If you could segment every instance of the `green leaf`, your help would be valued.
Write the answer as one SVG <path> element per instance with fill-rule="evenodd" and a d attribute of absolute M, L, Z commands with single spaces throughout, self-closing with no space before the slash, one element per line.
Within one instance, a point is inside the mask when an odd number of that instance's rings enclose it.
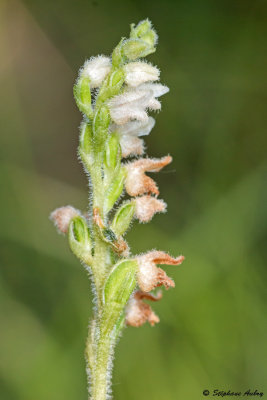
<path fill-rule="evenodd" d="M 105 153 L 104 160 L 104 164 L 107 171 L 107 172 L 112 173 L 115 169 L 120 161 L 121 157 L 121 152 L 119 138 L 118 134 L 114 132 L 114 133 L 110 134 L 107 141 L 106 142 Z"/>
<path fill-rule="evenodd" d="M 157 35 L 155 31 L 153 30 L 151 30 L 149 31 L 145 34 L 142 36 L 142 40 L 149 44 L 154 50 L 155 51 L 154 45 L 155 46 L 157 42 Z"/>
<path fill-rule="evenodd" d="M 130 37 L 133 38 L 139 38 L 141 37 L 149 31 L 152 27 L 152 26 L 151 22 L 147 19 L 139 22 L 135 28 L 135 24 L 131 24 L 131 30 Z"/>
<path fill-rule="evenodd" d="M 124 55 L 130 60 L 132 61 L 142 57 L 145 57 L 150 54 L 154 52 L 155 52 L 155 48 L 153 47 L 148 43 L 140 39 L 130 39 L 124 42 L 123 49 Z"/>
<path fill-rule="evenodd" d="M 93 139 L 93 135 L 92 126 L 88 123 L 84 121 L 81 125 L 80 132 L 80 138 L 79 153 L 83 162 L 89 171 L 94 161 L 93 153 L 94 153 Z"/>
<path fill-rule="evenodd" d="M 114 92 L 113 95 L 117 94 L 120 90 L 124 82 L 125 78 L 125 74 L 123 69 L 121 68 L 116 70 L 110 75 L 109 82 L 109 87 L 113 89 Z"/>
<path fill-rule="evenodd" d="M 134 289 L 136 285 L 136 273 L 138 265 L 136 260 L 123 260 L 114 266 L 109 275 L 106 281 L 104 289 L 104 310 L 102 322 L 102 327 L 106 332 L 111 331 L 118 320 Z"/>
<path fill-rule="evenodd" d="M 156 31 L 152 28 L 152 26 L 151 22 L 147 19 L 142 21 L 136 26 L 136 28 L 134 24 L 131 25 L 131 29 L 130 38 L 133 39 L 139 39 L 146 43 L 150 48 L 150 53 L 147 54 L 149 54 L 155 51 L 155 48 L 158 38 Z M 144 57 L 142 54 L 140 57 Z"/>
<path fill-rule="evenodd" d="M 119 208 L 115 215 L 111 225 L 111 229 L 114 231 L 117 236 L 120 236 L 124 234 L 128 228 L 133 218 L 135 210 L 135 203 L 133 202 L 126 202 Z"/>
<path fill-rule="evenodd" d="M 113 206 L 120 196 L 123 190 L 125 177 L 126 177 L 126 172 L 125 168 L 120 168 L 118 172 L 109 186 L 105 194 L 104 207 L 104 212 L 107 213 L 111 210 Z"/>
<path fill-rule="evenodd" d="M 102 105 L 98 109 L 95 114 L 94 120 L 93 123 L 93 130 L 95 147 L 95 151 L 98 152 L 102 152 L 104 144 L 107 138 L 109 125 L 110 121 L 110 117 L 109 110 L 106 106 Z"/>
<path fill-rule="evenodd" d="M 125 314 L 126 313 L 122 312 L 116 323 L 114 330 L 114 340 L 116 341 L 119 337 L 123 328 L 125 327 Z"/>
<path fill-rule="evenodd" d="M 89 77 L 84 77 L 82 76 L 78 78 L 77 82 L 74 86 L 74 96 L 78 107 L 80 111 L 86 115 L 91 120 L 93 116 L 93 112 L 91 104 L 91 96 L 90 85 L 90 81 Z"/>
<path fill-rule="evenodd" d="M 118 68 L 119 67 L 123 64 L 124 60 L 124 58 L 122 50 L 122 45 L 125 39 L 123 37 L 120 42 L 115 48 L 113 51 L 112 56 L 112 64 L 114 68 Z"/>
<path fill-rule="evenodd" d="M 69 226 L 69 241 L 70 247 L 74 254 L 82 261 L 90 265 L 92 260 L 91 249 L 92 251 L 92 246 L 90 234 L 87 223 L 83 217 L 79 216 L 73 218 Z"/>
<path fill-rule="evenodd" d="M 109 99 L 114 96 L 119 94 L 121 91 L 125 78 L 125 74 L 123 68 L 119 68 L 121 69 L 117 69 L 111 73 L 102 86 L 97 97 L 96 103 L 96 107 L 101 105 Z"/>

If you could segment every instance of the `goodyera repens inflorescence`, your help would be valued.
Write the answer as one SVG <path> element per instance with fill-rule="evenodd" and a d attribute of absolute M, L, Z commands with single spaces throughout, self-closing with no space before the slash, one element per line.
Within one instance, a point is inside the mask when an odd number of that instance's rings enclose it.
<path fill-rule="evenodd" d="M 149 134 L 155 123 L 154 118 L 148 115 L 148 111 L 157 111 L 161 109 L 160 97 L 170 90 L 159 82 L 160 70 L 142 59 L 154 52 L 157 41 L 157 35 L 149 20 L 143 20 L 137 26 L 132 25 L 129 39 L 123 38 L 114 50 L 110 58 L 102 55 L 88 59 L 80 70 L 74 89 L 74 94 L 77 105 L 84 117 L 80 127 L 79 155 L 90 182 L 90 200 L 88 208 L 84 213 L 70 206 L 61 207 L 52 212 L 51 217 L 59 231 L 68 235 L 70 248 L 90 274 L 95 299 L 94 303 L 93 318 L 89 325 L 89 332 L 85 351 L 88 377 L 89 395 L 90 400 L 104 400 L 111 397 L 111 372 L 114 346 L 121 332 L 125 326 L 139 327 L 147 321 L 152 326 L 160 320 L 145 300 L 157 301 L 162 297 L 161 292 L 151 293 L 155 288 L 164 285 L 166 289 L 174 286 L 174 281 L 166 275 L 165 271 L 156 265 L 160 264 L 177 265 L 182 263 L 184 256 L 174 258 L 165 252 L 154 250 L 136 256 L 132 255 L 124 236 L 134 218 L 143 223 L 149 222 L 155 213 L 167 211 L 165 201 L 158 199 L 159 191 L 157 183 L 145 173 L 159 171 L 173 160 L 169 155 L 159 159 L 144 157 L 144 141 L 140 138 Z M 124 190 L 129 195 L 128 199 L 119 204 Z M 128 156 L 131 161 L 124 161 Z"/>

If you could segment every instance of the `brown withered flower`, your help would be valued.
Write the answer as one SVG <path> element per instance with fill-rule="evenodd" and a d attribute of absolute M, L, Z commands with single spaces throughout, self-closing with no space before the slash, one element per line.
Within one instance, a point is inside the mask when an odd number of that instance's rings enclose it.
<path fill-rule="evenodd" d="M 126 166 L 127 172 L 127 176 L 125 182 L 125 188 L 127 192 L 130 196 L 136 196 L 141 195 L 146 193 L 158 195 L 159 191 L 157 185 L 154 180 L 145 174 L 145 172 L 157 172 L 167 165 L 172 161 L 172 157 L 168 155 L 159 159 L 142 158 L 127 164 Z"/>
<path fill-rule="evenodd" d="M 135 211 L 135 215 L 137 219 L 141 222 L 145 223 L 150 221 L 154 215 L 155 214 L 161 212 L 165 212 L 166 210 L 166 203 L 162 200 L 157 199 L 153 196 L 147 195 L 139 197 L 138 196 L 135 200 L 136 207 Z"/>
<path fill-rule="evenodd" d="M 160 321 L 159 317 L 154 313 L 149 304 L 143 302 L 143 299 L 154 301 L 158 301 L 162 298 L 162 294 L 163 293 L 159 292 L 155 295 L 141 291 L 136 291 L 132 296 L 127 305 L 126 310 L 126 318 L 125 320 L 127 325 L 135 327 L 139 327 L 148 321 L 151 326 L 153 326 Z"/>
<path fill-rule="evenodd" d="M 155 288 L 164 285 L 166 289 L 176 286 L 174 282 L 162 269 L 157 267 L 157 264 L 178 265 L 182 263 L 184 259 L 182 255 L 176 258 L 171 257 L 170 255 L 164 252 L 160 251 L 152 251 L 137 257 L 139 267 L 137 275 L 138 284 L 141 290 L 145 292 L 149 292 Z"/>
<path fill-rule="evenodd" d="M 65 234 L 68 232 L 69 225 L 72 218 L 76 217 L 81 215 L 80 211 L 71 206 L 65 206 L 56 209 L 51 213 L 50 218 L 54 223 L 59 232 Z"/>

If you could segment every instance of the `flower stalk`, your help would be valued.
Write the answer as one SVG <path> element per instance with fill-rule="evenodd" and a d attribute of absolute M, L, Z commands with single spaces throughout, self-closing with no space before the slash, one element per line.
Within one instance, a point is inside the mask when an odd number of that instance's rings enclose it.
<path fill-rule="evenodd" d="M 121 40 L 110 57 L 98 56 L 86 61 L 80 72 L 74 88 L 74 95 L 77 105 L 84 117 L 80 127 L 79 155 L 90 183 L 90 201 L 86 215 L 70 206 L 58 208 L 50 215 L 60 233 L 68 234 L 70 248 L 90 274 L 92 281 L 94 300 L 93 317 L 89 324 L 85 353 L 88 378 L 89 400 L 105 400 L 111 396 L 111 381 L 112 361 L 115 344 L 125 326 L 139 327 L 148 321 L 152 326 L 159 322 L 159 318 L 144 300 L 159 301 L 162 296 L 161 292 L 154 294 L 150 292 L 162 285 L 167 289 L 174 286 L 174 282 L 157 264 L 179 265 L 184 260 L 183 255 L 175 258 L 161 251 L 153 251 L 136 256 L 132 255 L 124 236 L 135 218 L 145 224 L 157 213 L 166 211 L 166 202 L 157 198 L 159 191 L 157 183 L 145 173 L 159 171 L 173 160 L 169 155 L 160 159 L 136 158 L 144 154 L 144 142 L 140 137 L 148 135 L 156 122 L 147 112 L 161 109 L 158 98 L 169 91 L 167 87 L 155 82 L 159 80 L 160 72 L 158 68 L 145 62 L 143 58 L 154 52 L 157 42 L 157 35 L 149 20 L 143 20 L 137 26 L 131 25 L 130 38 Z M 120 203 L 124 190 L 132 198 Z M 123 161 L 127 157 L 136 157 L 129 162 Z"/>

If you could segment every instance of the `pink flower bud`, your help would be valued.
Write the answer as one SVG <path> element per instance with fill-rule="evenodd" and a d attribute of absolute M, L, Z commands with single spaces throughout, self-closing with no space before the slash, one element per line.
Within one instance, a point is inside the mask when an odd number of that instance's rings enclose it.
<path fill-rule="evenodd" d="M 155 214 L 161 212 L 165 212 L 166 210 L 166 204 L 163 200 L 159 200 L 152 196 L 146 195 L 141 197 L 137 197 L 135 200 L 136 207 L 135 212 L 135 214 L 137 218 L 140 222 L 149 222 Z"/>
<path fill-rule="evenodd" d="M 167 275 L 162 269 L 157 267 L 156 264 L 177 265 L 181 264 L 184 260 L 184 256 L 180 256 L 176 258 L 174 258 L 167 254 L 161 251 L 152 251 L 143 255 L 142 255 L 137 258 L 139 266 L 137 277 L 139 286 L 141 290 L 145 292 L 149 292 L 155 288 L 159 286 L 164 285 L 166 289 L 168 289 L 175 286 L 174 281 L 170 278 Z"/>
<path fill-rule="evenodd" d="M 157 186 L 154 180 L 146 175 L 145 174 L 146 171 L 157 172 L 167 165 L 172 161 L 172 156 L 167 156 L 160 159 L 153 159 L 145 158 L 134 161 L 126 165 L 127 172 L 127 176 L 125 182 L 125 186 L 127 193 L 131 196 L 137 196 L 146 193 L 152 193 L 158 196 L 159 191 Z"/>
<path fill-rule="evenodd" d="M 61 207 L 56 209 L 51 213 L 50 218 L 54 223 L 57 228 L 61 233 L 65 234 L 68 232 L 68 228 L 71 221 L 74 217 L 81 215 L 81 213 L 76 209 L 71 206 L 64 206 L 66 207 Z"/>

